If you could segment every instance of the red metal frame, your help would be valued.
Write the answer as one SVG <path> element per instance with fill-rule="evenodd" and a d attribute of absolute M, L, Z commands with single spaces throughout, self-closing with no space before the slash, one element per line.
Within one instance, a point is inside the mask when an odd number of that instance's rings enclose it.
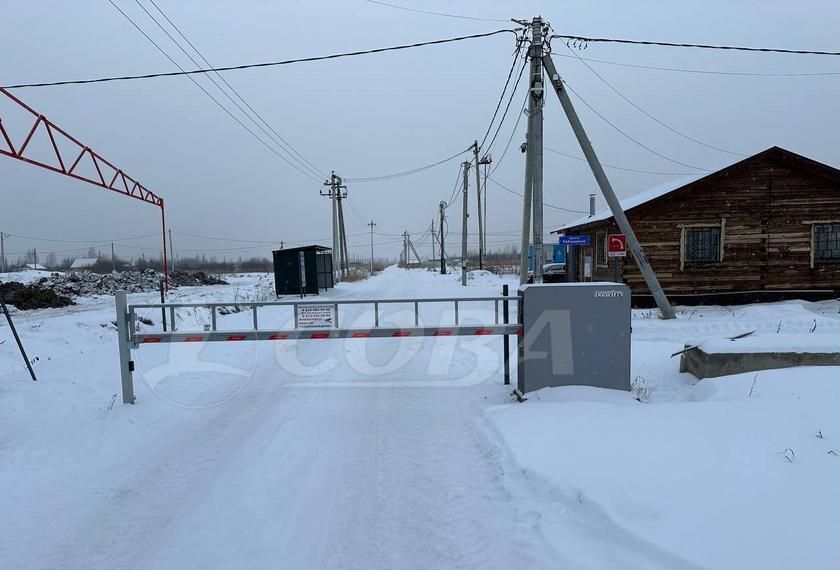
<path fill-rule="evenodd" d="M 159 207 L 161 211 L 163 246 L 163 268 L 165 284 L 168 290 L 169 284 L 164 199 L 150 191 L 138 181 L 130 176 L 48 119 L 43 115 L 37 112 L 1 86 L 0 93 L 5 96 L 34 117 L 35 121 L 23 142 L 16 148 L 0 118 L 0 144 L 4 141 L 8 147 L 7 151 L 0 145 L 0 154 L 106 189 Z M 41 124 L 46 131 L 59 166 L 57 167 L 25 155 L 25 151 L 36 132 Z M 69 167 L 56 142 L 55 133 L 58 133 L 78 148 L 78 154 L 74 154 L 75 158 Z M 96 172 L 95 178 L 79 174 L 76 170 L 82 160 L 87 154 Z M 113 173 L 108 182 L 103 172 L 103 167 L 109 168 Z"/>

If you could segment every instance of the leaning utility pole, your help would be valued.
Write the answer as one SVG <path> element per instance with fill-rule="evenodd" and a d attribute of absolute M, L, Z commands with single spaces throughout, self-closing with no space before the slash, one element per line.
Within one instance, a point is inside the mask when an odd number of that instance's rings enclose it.
<path fill-rule="evenodd" d="M 476 139 L 473 146 L 475 165 L 476 190 L 477 202 L 478 226 L 479 243 L 478 252 L 479 269 L 483 269 L 483 242 L 482 238 L 483 234 L 482 206 L 481 197 L 480 171 L 479 164 L 481 163 L 479 159 L 479 147 Z"/>
<path fill-rule="evenodd" d="M 0 269 L 4 274 L 6 271 L 5 245 L 5 233 L 0 232 Z"/>
<path fill-rule="evenodd" d="M 467 258 L 468 214 L 468 177 L 470 162 L 466 161 L 463 164 L 463 201 L 462 224 L 462 263 L 461 282 L 462 286 L 466 286 L 467 276 L 466 277 L 467 267 Z"/>
<path fill-rule="evenodd" d="M 577 114 L 550 55 L 550 50 L 542 52 L 542 23 L 539 18 L 535 18 L 532 25 L 533 42 L 532 47 L 538 45 L 541 62 L 558 97 L 573 131 L 605 199 L 620 230 L 626 235 L 628 246 L 651 293 L 664 319 L 672 319 L 676 317 L 674 310 L 664 293 L 655 273 L 649 263 L 620 203 L 617 198 Z M 542 146 L 541 130 L 537 148 L 528 147 L 528 153 L 541 160 Z M 541 163 L 539 175 L 535 172 L 535 200 L 537 199 L 536 186 L 541 187 Z M 539 268 L 536 264 L 537 258 L 542 256 L 542 251 L 537 251 L 537 244 L 535 243 L 535 277 Z M 535 216 L 535 242 L 537 236 L 536 203 L 534 208 Z M 540 211 L 542 206 L 542 200 L 540 195 Z M 539 231 L 541 240 L 542 227 Z M 534 89 L 532 78 L 532 94 Z M 539 185 L 536 181 L 539 176 Z"/>
<path fill-rule="evenodd" d="M 371 220 L 371 222 L 367 224 L 370 228 L 370 243 L 371 247 L 370 266 L 370 274 L 373 275 L 374 269 L 374 227 L 376 227 L 375 221 Z"/>
<path fill-rule="evenodd" d="M 446 202 L 442 201 L 439 204 L 440 224 L 439 224 L 440 264 L 440 268 L 441 274 L 446 274 L 446 260 L 444 240 L 445 210 L 447 206 Z"/>

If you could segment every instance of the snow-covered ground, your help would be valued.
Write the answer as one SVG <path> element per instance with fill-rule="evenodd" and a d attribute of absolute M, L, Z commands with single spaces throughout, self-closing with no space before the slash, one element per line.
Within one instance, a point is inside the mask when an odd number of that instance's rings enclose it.
<path fill-rule="evenodd" d="M 669 356 L 686 343 L 747 332 L 828 346 L 840 335 L 840 302 L 791 303 L 681 310 L 678 322 L 663 322 L 646 310 L 634 312 L 633 363 L 634 395 L 581 388 L 549 389 L 531 395 L 526 403 L 514 403 L 501 380 L 501 342 L 498 337 L 192 344 L 145 346 L 135 353 L 137 405 L 121 405 L 112 298 L 96 296 L 66 308 L 14 313 L 40 381 L 30 382 L 5 323 L 0 323 L 0 567 L 20 568 L 836 568 L 840 562 L 840 397 L 838 368 L 802 368 L 695 381 Z M 333 299 L 499 295 L 502 280 L 477 273 L 464 291 L 456 276 L 390 268 L 373 279 L 339 286 L 324 297 Z M 226 301 L 260 299 L 271 296 L 271 277 L 253 274 L 227 277 L 230 286 L 181 288 L 171 298 L 178 301 Z M 452 322 L 451 306 L 425 306 L 420 316 L 424 323 Z M 382 321 L 413 322 L 413 306 L 385 306 Z M 192 310 L 179 313 L 179 327 L 201 328 L 210 315 Z M 260 327 L 286 325 L 289 312 L 271 309 L 260 313 Z M 249 325 L 250 312 L 219 316 L 219 328 L 235 329 Z M 369 322 L 371 309 L 359 305 L 340 314 L 344 324 Z M 462 318 L 492 322 L 489 304 L 462 311 Z M 154 302 L 156 293 L 131 295 L 130 302 Z M 160 315 L 146 310 L 145 315 L 159 327 Z"/>

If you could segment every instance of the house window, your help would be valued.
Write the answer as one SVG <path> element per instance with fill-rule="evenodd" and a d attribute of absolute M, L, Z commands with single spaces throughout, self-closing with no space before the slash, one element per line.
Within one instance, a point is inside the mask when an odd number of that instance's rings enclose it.
<path fill-rule="evenodd" d="M 721 228 L 717 226 L 707 227 L 685 228 L 685 263 L 711 263 L 720 261 L 720 249 Z"/>
<path fill-rule="evenodd" d="M 607 257 L 606 232 L 598 232 L 596 235 L 595 251 L 596 257 L 596 264 L 599 266 L 607 266 Z"/>
<path fill-rule="evenodd" d="M 814 257 L 816 261 L 840 261 L 840 223 L 832 223 L 830 224 L 815 224 L 814 229 Z"/>

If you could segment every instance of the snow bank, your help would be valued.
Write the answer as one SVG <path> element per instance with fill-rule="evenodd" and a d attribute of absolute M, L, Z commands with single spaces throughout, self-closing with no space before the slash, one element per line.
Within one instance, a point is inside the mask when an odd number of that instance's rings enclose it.
<path fill-rule="evenodd" d="M 566 543 L 579 538 L 597 549 L 597 540 L 617 541 L 628 549 L 671 567 L 746 568 L 837 568 L 840 562 L 837 538 L 840 534 L 840 424 L 837 420 L 840 403 L 840 368 L 808 368 L 762 372 L 753 386 L 754 373 L 702 381 L 695 387 L 693 402 L 641 404 L 607 391 L 559 388 L 534 393 L 525 404 L 496 407 L 487 414 L 526 478 L 539 480 L 550 488 L 553 501 L 541 528 L 549 541 Z M 581 524 L 598 533 L 581 537 Z"/>
<path fill-rule="evenodd" d="M 835 353 L 840 352 L 840 334 L 835 331 L 829 333 L 819 334 L 798 333 L 776 334 L 759 334 L 733 340 L 719 338 L 703 339 L 696 343 L 705 353 L 753 353 L 776 352 L 813 353 Z"/>

